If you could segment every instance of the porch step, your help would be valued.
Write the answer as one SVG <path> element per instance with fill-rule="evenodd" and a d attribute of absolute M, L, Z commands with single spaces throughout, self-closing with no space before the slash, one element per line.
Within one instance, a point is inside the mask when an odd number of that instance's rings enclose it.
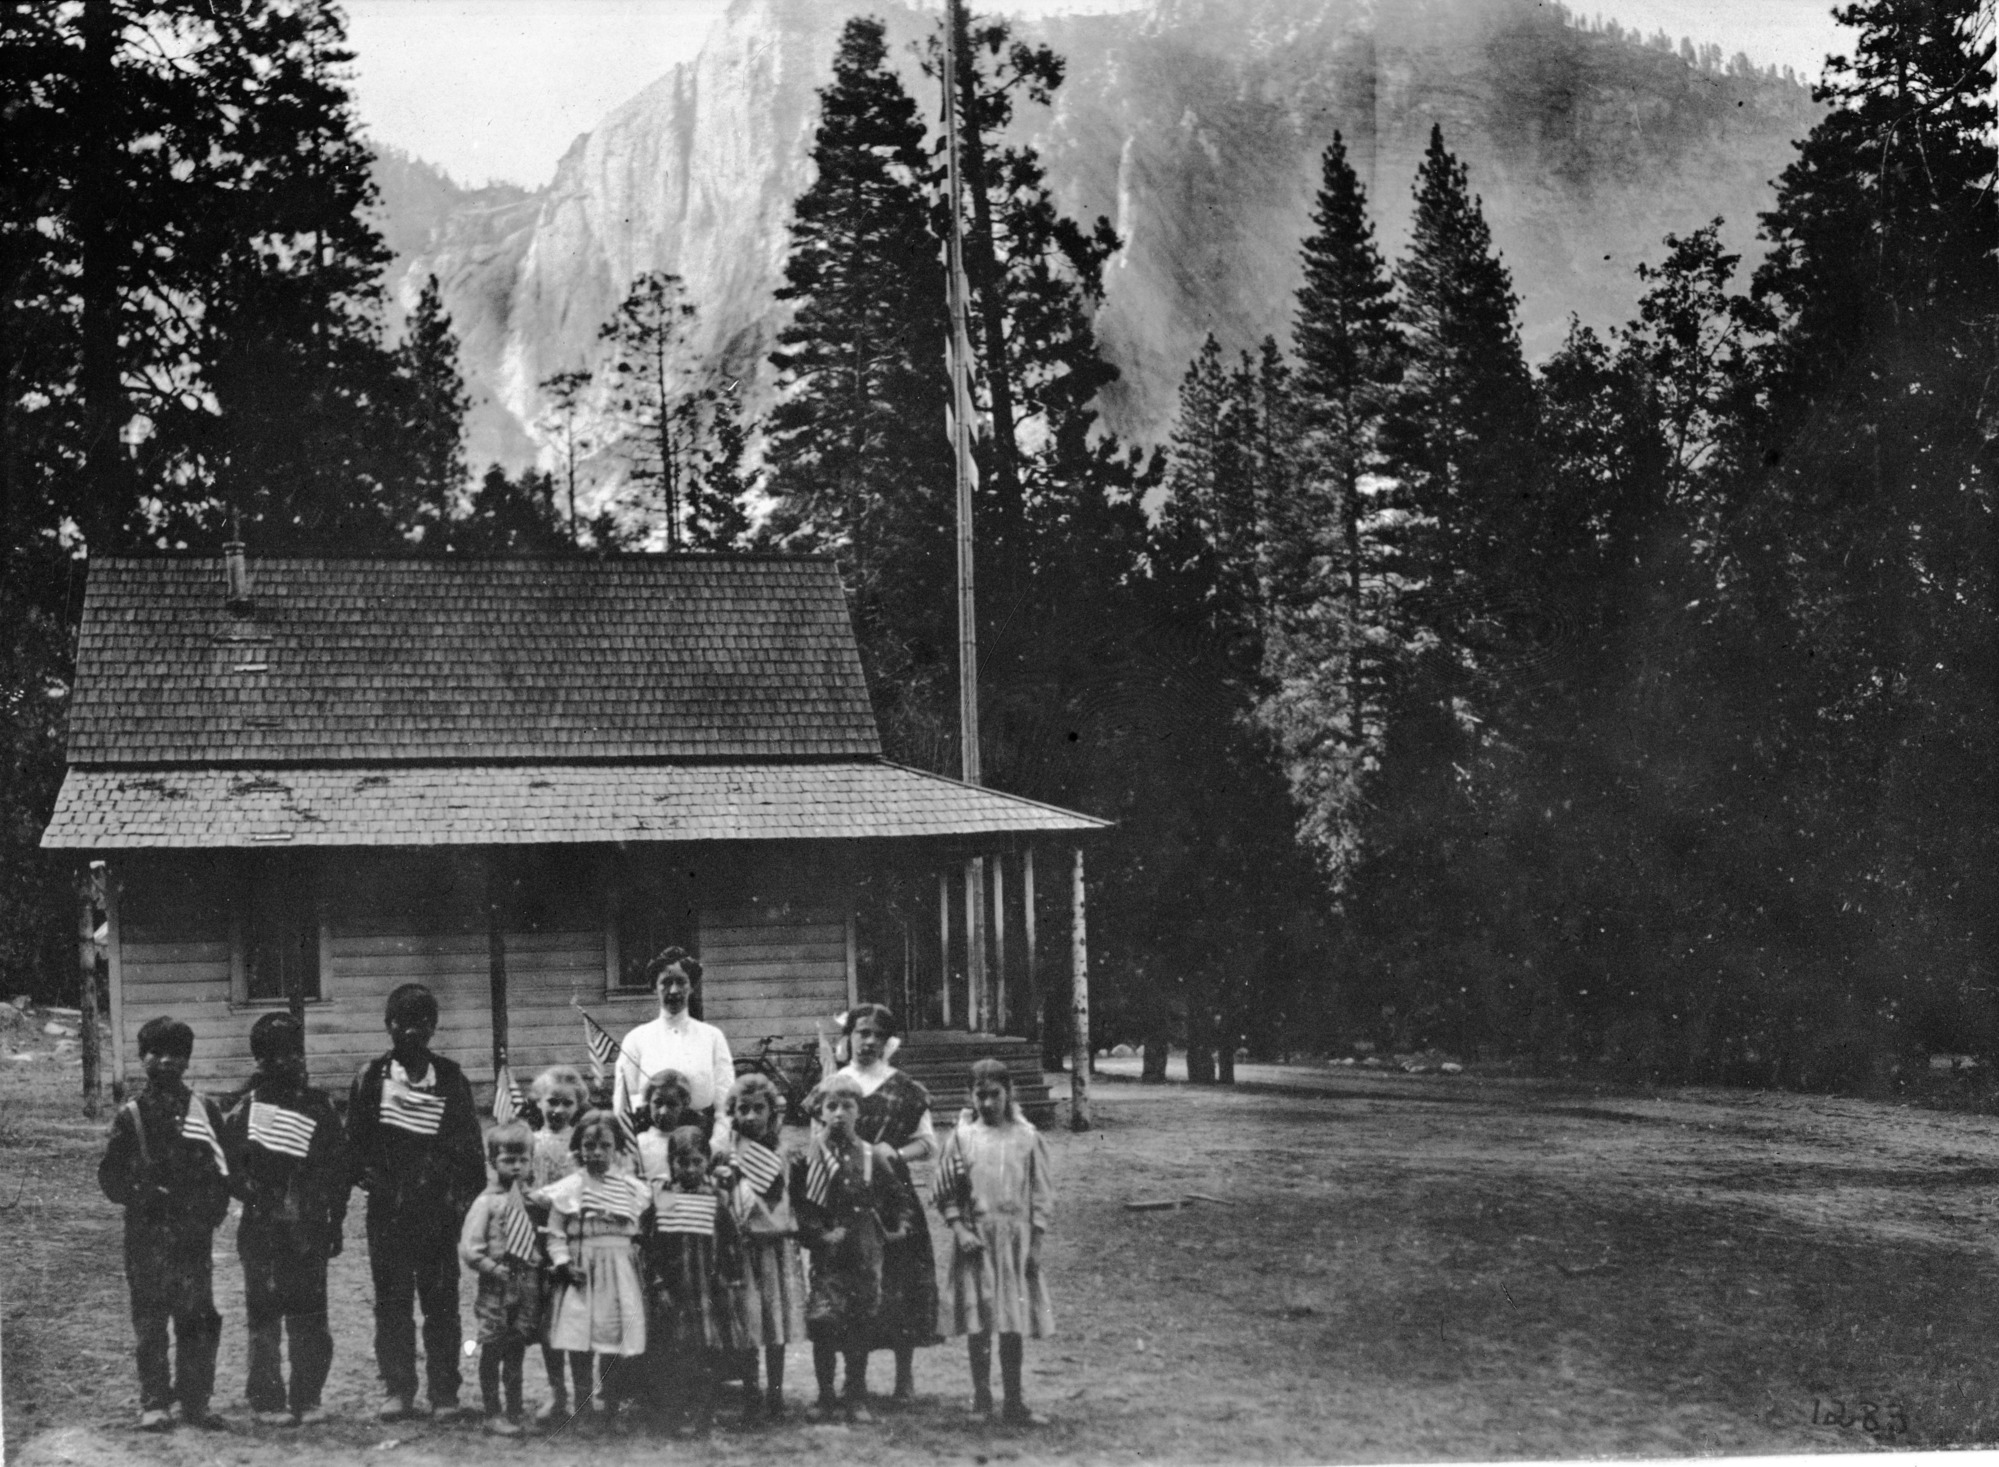
<path fill-rule="evenodd" d="M 1056 1104 L 1040 1066 L 1039 1044 L 1017 1037 L 950 1031 L 919 1031 L 905 1034 L 891 1063 L 923 1084 L 931 1095 L 933 1120 L 940 1128 L 954 1124 L 960 1111 L 969 1106 L 969 1070 L 975 1059 L 992 1058 L 1006 1063 L 1013 1077 L 1015 1100 L 1027 1118 L 1038 1127 L 1047 1127 L 1056 1119 Z"/>

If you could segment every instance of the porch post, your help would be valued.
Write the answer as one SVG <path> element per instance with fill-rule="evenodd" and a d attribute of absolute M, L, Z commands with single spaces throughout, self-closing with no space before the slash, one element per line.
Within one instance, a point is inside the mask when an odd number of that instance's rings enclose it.
<path fill-rule="evenodd" d="M 1040 996 L 1038 991 L 1036 901 L 1033 846 L 1029 842 L 1022 851 L 1025 958 L 1024 986 L 1028 1037 L 1039 1040 L 1041 1032 Z"/>
<path fill-rule="evenodd" d="M 845 956 L 847 1005 L 850 1010 L 859 1003 L 856 917 L 851 911 L 847 915 L 845 925 Z"/>
<path fill-rule="evenodd" d="M 1082 1132 L 1091 1128 L 1089 1091 L 1091 1067 L 1091 1045 L 1089 1027 L 1084 859 L 1082 847 L 1078 845 L 1074 850 L 1072 886 L 1072 1022 L 1073 1031 L 1070 1129 Z"/>
<path fill-rule="evenodd" d="M 993 996 L 992 1008 L 994 1033 L 1007 1032 L 1008 1014 L 1006 976 L 1007 966 L 1006 959 L 1005 856 L 999 853 L 992 860 L 994 948 L 994 962 L 992 988 Z"/>
<path fill-rule="evenodd" d="M 505 945 L 502 923 L 497 852 L 488 847 L 485 862 L 487 926 L 493 1072 L 497 1084 L 501 1068 L 507 1063 L 508 1049 L 507 979 Z"/>
<path fill-rule="evenodd" d="M 93 866 L 85 866 L 80 887 L 78 932 L 79 942 L 80 1020 L 82 1086 L 87 1114 L 95 1116 L 100 1096 L 99 1033 L 97 1022 L 97 989 Z M 102 863 L 92 863 L 98 872 L 104 869 Z"/>
<path fill-rule="evenodd" d="M 964 894 L 967 959 L 967 1027 L 970 1032 L 981 1032 L 985 1022 L 988 1000 L 986 989 L 984 898 L 984 858 L 974 856 L 966 859 L 964 879 Z"/>
<path fill-rule="evenodd" d="M 126 1063 L 121 937 L 119 910 L 120 873 L 117 867 L 107 862 L 104 880 L 108 953 L 108 983 L 113 1054 L 109 1067 L 113 1101 L 122 1105 L 126 1097 L 125 1067 Z"/>
<path fill-rule="evenodd" d="M 950 982 L 950 911 L 948 870 L 939 870 L 938 877 L 940 936 L 940 985 L 942 1004 L 941 1024 L 946 1028 L 950 1026 L 952 1018 Z"/>

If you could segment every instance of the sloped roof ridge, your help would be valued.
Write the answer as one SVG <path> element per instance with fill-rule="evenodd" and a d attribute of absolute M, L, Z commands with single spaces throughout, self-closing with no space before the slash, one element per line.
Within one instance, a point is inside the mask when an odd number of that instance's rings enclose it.
<path fill-rule="evenodd" d="M 874 756 L 872 761 L 891 768 L 941 781 L 983 794 L 998 794 L 1010 800 L 1020 801 L 1068 817 L 1080 816 L 1107 828 L 1116 824 L 1111 820 L 1068 809 L 1048 802 L 990 786 L 974 784 L 956 777 L 900 763 L 883 756 Z"/>

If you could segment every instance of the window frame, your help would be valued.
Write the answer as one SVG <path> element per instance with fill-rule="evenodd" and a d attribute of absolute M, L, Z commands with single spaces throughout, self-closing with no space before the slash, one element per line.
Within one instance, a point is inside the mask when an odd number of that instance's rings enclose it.
<path fill-rule="evenodd" d="M 300 855 L 244 853 L 231 876 L 229 912 L 231 1008 L 257 1011 L 278 1010 L 289 1006 L 286 995 L 251 996 L 250 983 L 254 883 L 274 880 L 294 882 L 310 906 L 316 965 L 316 993 L 308 992 L 303 1001 L 309 1008 L 331 1002 L 332 950 L 327 884 L 317 864 Z"/>

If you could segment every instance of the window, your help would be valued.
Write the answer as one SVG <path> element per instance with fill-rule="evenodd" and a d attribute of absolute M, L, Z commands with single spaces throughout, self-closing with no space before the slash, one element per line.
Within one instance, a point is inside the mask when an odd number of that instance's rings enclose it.
<path fill-rule="evenodd" d="M 315 889 L 302 862 L 281 859 L 247 862 L 241 889 L 240 924 L 241 1000 L 253 1004 L 286 1002 L 294 984 L 308 1001 L 321 998 L 320 916 Z"/>
<path fill-rule="evenodd" d="M 618 990 L 648 990 L 645 968 L 654 956 L 671 945 L 699 954 L 699 889 L 696 872 L 686 860 L 632 856 L 620 862 L 615 889 L 615 929 Z"/>

